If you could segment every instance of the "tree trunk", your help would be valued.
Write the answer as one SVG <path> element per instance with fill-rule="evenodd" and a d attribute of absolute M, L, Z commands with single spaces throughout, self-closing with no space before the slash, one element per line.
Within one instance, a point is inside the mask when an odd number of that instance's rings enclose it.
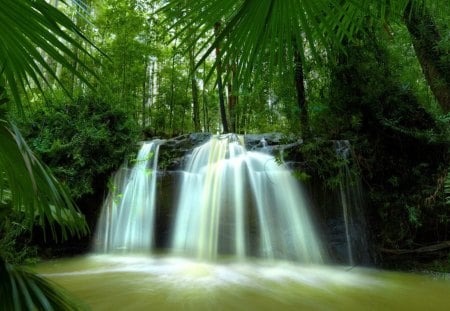
<path fill-rule="evenodd" d="M 148 99 L 147 86 L 147 78 L 148 80 L 147 74 L 148 76 L 149 66 L 148 59 L 146 59 L 146 62 L 144 67 L 145 69 L 143 82 L 142 91 L 142 129 L 145 129 L 146 125 L 146 104 Z"/>
<path fill-rule="evenodd" d="M 148 110 L 148 114 L 147 112 L 148 117 L 149 125 L 152 125 L 152 114 L 151 114 L 154 101 L 156 93 L 155 90 L 155 84 L 154 86 L 155 80 L 155 72 L 156 62 L 153 58 L 150 63 L 150 74 L 148 84 L 148 98 L 147 102 Z"/>
<path fill-rule="evenodd" d="M 310 135 L 309 124 L 307 103 L 306 98 L 304 82 L 304 77 L 302 60 L 296 44 L 294 43 L 295 50 L 294 53 L 294 77 L 296 90 L 297 100 L 298 107 L 300 112 L 301 132 L 304 139 Z"/>
<path fill-rule="evenodd" d="M 195 65 L 194 50 L 192 47 L 189 52 L 190 69 L 191 73 L 191 83 L 192 97 L 193 119 L 194 128 L 195 132 L 201 132 L 200 117 L 199 99 L 198 92 L 198 87 L 196 78 L 195 73 Z"/>
<path fill-rule="evenodd" d="M 404 21 L 411 36 L 413 45 L 419 62 L 425 77 L 439 105 L 445 113 L 450 112 L 450 61 L 448 60 L 447 53 L 438 45 L 441 41 L 441 37 L 436 25 L 432 17 L 425 7 L 417 8 L 412 8 L 411 0 L 404 12 Z"/>
<path fill-rule="evenodd" d="M 217 77 L 217 83 L 219 95 L 219 105 L 222 125 L 223 129 L 223 133 L 229 133 L 229 129 L 227 119 L 225 105 L 224 91 L 223 87 L 222 78 L 222 71 L 221 64 L 220 47 L 218 46 L 216 47 Z M 214 26 L 216 34 L 217 35 L 220 28 L 220 24 L 218 21 Z"/>
<path fill-rule="evenodd" d="M 206 66 L 205 61 L 203 64 L 203 77 L 202 79 L 204 84 L 202 89 L 203 109 L 203 120 L 204 128 L 206 132 L 210 132 L 209 116 L 208 107 L 208 100 L 206 92 Z"/>
<path fill-rule="evenodd" d="M 235 87 L 236 83 L 235 82 L 235 70 L 236 72 L 235 64 L 234 64 L 228 69 L 231 70 L 231 79 L 229 80 L 227 85 L 228 89 L 228 107 L 230 119 L 230 128 L 231 132 L 236 133 L 237 127 L 237 120 L 236 109 L 238 98 L 238 97 L 235 92 L 236 92 Z"/>
<path fill-rule="evenodd" d="M 174 46 L 173 51 L 171 69 L 171 79 L 169 109 L 170 109 L 169 118 L 169 128 L 171 129 L 171 133 L 173 136 L 174 132 L 174 112 L 175 106 L 174 108 L 175 88 L 175 63 L 176 49 Z"/>
<path fill-rule="evenodd" d="M 162 84 L 163 78 L 163 73 L 161 69 L 166 65 L 164 60 L 162 60 L 159 69 L 155 72 L 156 76 L 156 82 L 155 87 L 153 93 L 156 95 L 155 100 L 156 104 L 155 115 L 158 116 L 163 110 L 164 115 L 161 122 L 159 117 L 156 117 L 157 123 L 155 127 L 155 133 L 158 129 L 159 133 L 166 133 L 167 115 L 166 111 L 167 103 L 167 92 L 160 92 L 159 89 Z M 156 128 L 157 125 L 160 128 Z"/>

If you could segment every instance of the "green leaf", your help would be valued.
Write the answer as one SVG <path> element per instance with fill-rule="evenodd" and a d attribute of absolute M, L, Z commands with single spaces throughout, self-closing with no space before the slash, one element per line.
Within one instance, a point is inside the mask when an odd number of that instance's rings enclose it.
<path fill-rule="evenodd" d="M 59 183 L 55 179 L 51 174 L 46 166 L 39 161 L 33 154 L 15 126 L 0 119 L 0 171 L 6 175 L 7 187 L 10 191 L 13 208 L 24 213 L 26 218 L 30 220 L 36 220 L 39 225 L 44 226 L 47 224 L 50 226 L 54 238 L 58 238 L 55 229 L 55 224 L 59 224 L 61 228 L 61 235 L 64 240 L 68 234 L 85 235 L 88 231 L 86 223 L 68 195 L 66 189 Z"/>
<path fill-rule="evenodd" d="M 0 78 L 4 78 L 11 91 L 19 112 L 23 112 L 22 103 L 20 92 L 33 84 L 42 92 L 42 84 L 49 84 L 44 73 L 54 78 L 60 86 L 64 88 L 54 69 L 49 66 L 46 56 L 67 69 L 87 85 L 91 87 L 87 75 L 95 76 L 94 71 L 86 65 L 86 61 L 82 61 L 85 56 L 89 59 L 94 59 L 91 53 L 80 43 L 78 39 L 87 43 L 87 45 L 96 48 L 80 31 L 70 19 L 56 8 L 44 0 L 1 0 L 0 5 L 0 24 L 4 31 L 0 31 Z M 78 64 L 88 75 L 77 69 L 74 64 Z"/>
<path fill-rule="evenodd" d="M 69 311 L 88 310 L 88 307 L 84 305 L 69 295 L 65 290 L 49 281 L 22 268 L 13 266 L 5 263 L 0 256 L 0 297 L 2 310 L 20 311 L 25 310 L 65 310 Z"/>
<path fill-rule="evenodd" d="M 272 74 L 294 70 L 294 52 L 299 54 L 303 62 L 312 57 L 321 62 L 323 52 L 330 54 L 333 50 L 341 48 L 344 40 L 351 41 L 356 33 L 367 26 L 367 21 L 376 20 L 384 23 L 392 20 L 400 20 L 408 3 L 422 2 L 422 0 L 371 1 L 351 0 L 346 1 L 336 0 L 219 0 L 198 0 L 194 1 L 176 0 L 169 0 L 162 9 L 168 16 L 166 23 L 170 23 L 170 30 L 174 30 L 175 34 L 172 39 L 181 39 L 181 43 L 186 47 L 186 51 L 195 46 L 201 37 L 207 37 L 206 43 L 198 49 L 201 56 L 198 66 L 212 55 L 216 48 L 220 48 L 222 66 L 237 64 L 237 75 L 236 80 L 240 85 L 249 86 L 253 77 L 268 73 L 270 79 Z M 220 62 L 217 60 L 207 76 L 211 77 Z M 221 27 L 217 32 L 213 31 L 216 23 L 220 23 Z"/>

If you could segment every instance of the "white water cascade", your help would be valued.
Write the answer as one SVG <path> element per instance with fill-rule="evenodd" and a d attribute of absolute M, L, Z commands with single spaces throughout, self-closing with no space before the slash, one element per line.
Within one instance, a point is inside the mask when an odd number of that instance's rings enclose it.
<path fill-rule="evenodd" d="M 213 261 L 219 257 L 230 257 L 241 260 L 251 257 L 288 260 L 306 263 L 322 263 L 324 258 L 321 244 L 310 217 L 305 199 L 299 184 L 286 167 L 276 161 L 275 157 L 264 152 L 247 151 L 235 134 L 214 136 L 206 143 L 194 149 L 187 162 L 185 170 L 181 172 L 180 193 L 173 193 L 179 203 L 162 213 L 155 210 L 158 153 L 159 147 L 163 142 L 158 140 L 143 144 L 132 169 L 123 168 L 116 174 L 112 188 L 103 207 L 96 234 L 95 249 L 97 253 L 150 253 L 155 246 L 156 222 L 165 223 L 170 215 L 176 215 L 171 228 L 172 235 L 169 247 L 172 254 Z M 167 218 L 155 219 L 156 215 Z"/>
<path fill-rule="evenodd" d="M 153 246 L 154 234 L 155 200 L 157 172 L 157 164 L 160 141 L 156 140 L 151 142 L 147 142 L 143 144 L 139 152 L 133 168 L 130 170 L 125 167 L 119 170 L 113 181 L 112 187 L 104 204 L 98 224 L 94 248 L 96 252 L 106 253 L 117 252 L 141 252 L 146 253 L 150 252 Z"/>
<path fill-rule="evenodd" d="M 364 213 L 364 204 L 362 187 L 360 178 L 351 172 L 347 162 L 351 157 L 351 147 L 349 141 L 343 140 L 334 142 L 337 156 L 342 160 L 344 160 L 344 164 L 340 168 L 341 180 L 339 184 L 339 194 L 342 211 L 342 216 L 345 233 L 347 256 L 347 263 L 352 266 L 359 263 L 370 263 L 370 257 L 367 242 L 365 218 Z"/>
<path fill-rule="evenodd" d="M 264 153 L 247 151 L 236 135 L 228 134 L 227 135 L 215 136 L 207 143 L 194 149 L 183 175 L 172 244 L 173 252 L 177 254 L 193 256 L 200 259 L 213 260 L 220 255 L 231 256 L 240 259 L 252 256 L 268 259 L 283 259 L 309 263 L 323 263 L 322 246 L 313 226 L 304 197 L 298 183 L 287 168 L 277 162 L 273 156 Z"/>

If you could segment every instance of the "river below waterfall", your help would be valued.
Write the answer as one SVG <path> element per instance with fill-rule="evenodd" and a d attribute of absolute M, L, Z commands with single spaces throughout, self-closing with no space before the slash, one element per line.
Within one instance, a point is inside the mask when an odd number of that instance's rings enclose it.
<path fill-rule="evenodd" d="M 94 310 L 246 310 L 347 310 L 448 310 L 450 303 L 450 281 L 417 274 L 380 271 L 374 269 L 319 265 L 303 265 L 282 261 L 271 261 L 247 260 L 239 262 L 222 258 L 214 263 L 172 257 L 156 256 L 141 256 L 92 255 L 83 257 L 55 260 L 38 265 L 34 270 L 61 285 L 78 297 Z"/>
<path fill-rule="evenodd" d="M 163 199 L 157 197 L 159 147 L 164 145 L 164 141 L 144 142 L 132 167 L 123 167 L 115 176 L 113 186 L 103 207 L 94 242 L 95 255 L 47 262 L 36 267 L 36 271 L 68 289 L 94 310 L 201 310 L 346 310 L 448 310 L 450 306 L 450 280 L 433 280 L 430 276 L 380 271 L 369 269 L 324 265 L 331 262 L 311 213 L 313 209 L 302 186 L 294 177 L 286 165 L 277 162 L 274 156 L 265 152 L 248 151 L 239 136 L 230 134 L 214 136 L 191 151 L 180 173 L 179 190 L 172 206 L 165 210 L 158 205 Z M 355 195 L 348 186 L 341 186 L 346 239 L 349 263 L 353 263 L 352 235 L 351 207 Z M 158 255 L 156 239 L 165 236 L 168 255 Z M 169 223 L 170 229 L 159 233 L 157 223 Z M 357 238 L 364 240 L 365 234 L 358 233 Z"/>

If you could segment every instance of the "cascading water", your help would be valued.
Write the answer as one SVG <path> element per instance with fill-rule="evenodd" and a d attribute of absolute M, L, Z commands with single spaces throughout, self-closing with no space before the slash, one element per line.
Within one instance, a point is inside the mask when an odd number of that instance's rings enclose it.
<path fill-rule="evenodd" d="M 171 213 L 176 213 L 171 244 L 172 252 L 179 255 L 193 256 L 205 260 L 214 260 L 220 255 L 230 256 L 241 260 L 248 257 L 257 257 L 267 259 L 284 259 L 307 263 L 322 263 L 324 258 L 321 244 L 317 236 L 309 215 L 304 197 L 299 185 L 288 169 L 276 162 L 274 156 L 261 152 L 247 151 L 236 135 L 229 134 L 213 137 L 206 143 L 194 149 L 182 174 L 178 204 Z M 134 166 L 130 171 L 124 167 L 116 174 L 113 187 L 104 205 L 97 230 L 95 248 L 96 252 L 150 253 L 152 248 L 155 234 L 155 202 L 158 152 L 161 140 L 143 144 Z"/>
<path fill-rule="evenodd" d="M 303 197 L 296 181 L 285 167 L 277 164 L 273 156 L 260 152 L 247 152 L 234 136 L 215 136 L 207 143 L 195 149 L 191 155 L 186 169 L 183 173 L 182 188 L 178 209 L 165 194 L 155 202 L 156 166 L 159 142 L 144 143 L 133 170 L 122 169 L 117 173 L 114 186 L 104 206 L 97 236 L 97 251 L 114 254 L 94 254 L 77 258 L 53 260 L 36 267 L 40 274 L 65 287 L 85 302 L 80 308 L 100 310 L 242 310 L 448 310 L 450 283 L 421 275 L 382 272 L 360 268 L 351 269 L 335 266 L 297 264 L 301 262 L 321 263 L 323 257 L 320 244 L 310 220 Z M 174 252 L 210 260 L 194 260 L 170 256 L 121 255 L 116 252 L 137 253 L 150 253 L 153 236 L 157 233 L 155 247 L 159 246 L 158 241 L 167 231 L 166 225 L 176 212 L 173 242 Z M 351 204 L 347 204 L 348 237 L 354 237 L 355 212 Z M 350 183 L 341 187 L 347 199 L 351 199 L 354 186 Z M 210 262 L 223 254 L 233 256 L 233 262 Z M 295 262 L 255 260 L 249 256 L 291 260 Z M 273 148 L 262 143 L 262 151 L 268 152 Z M 163 184 L 166 175 L 161 174 L 159 181 Z M 175 198 L 177 191 L 166 191 Z"/>
<path fill-rule="evenodd" d="M 201 259 L 213 260 L 220 254 L 230 255 L 241 259 L 251 256 L 261 257 L 267 259 L 285 259 L 311 263 L 321 263 L 323 259 L 322 248 L 311 221 L 303 195 L 296 180 L 283 165 L 278 164 L 273 156 L 258 152 L 249 152 L 240 143 L 236 135 L 214 136 L 208 143 L 194 149 L 183 175 L 181 190 L 172 244 L 175 253 L 194 256 Z"/>
<path fill-rule="evenodd" d="M 157 164 L 160 141 L 156 140 L 151 142 L 147 142 L 143 144 L 139 152 L 134 166 L 131 171 L 124 167 L 115 176 L 112 187 L 104 204 L 98 224 L 97 232 L 94 246 L 96 252 L 150 252 L 153 246 L 155 205 L 155 193 L 157 174 Z"/>
<path fill-rule="evenodd" d="M 341 180 L 339 186 L 339 193 L 342 210 L 342 215 L 345 232 L 348 265 L 354 265 L 357 263 L 370 263 L 365 226 L 366 228 L 363 206 L 363 196 L 361 182 L 358 177 L 351 173 L 349 166 L 346 162 L 340 169 Z M 349 141 L 343 140 L 339 141 L 335 141 L 335 149 L 338 157 L 346 161 L 350 158 L 351 147 Z"/>

